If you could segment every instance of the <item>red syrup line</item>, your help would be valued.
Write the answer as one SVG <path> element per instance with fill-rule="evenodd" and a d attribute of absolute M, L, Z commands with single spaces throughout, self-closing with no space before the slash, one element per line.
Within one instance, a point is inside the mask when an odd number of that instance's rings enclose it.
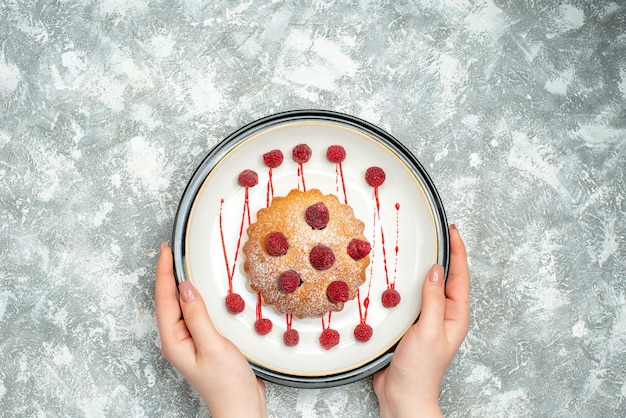
<path fill-rule="evenodd" d="M 301 181 L 302 187 L 302 191 L 305 192 L 306 192 L 306 187 L 304 174 L 303 167 L 303 163 L 298 163 L 298 172 L 297 170 L 298 176 L 298 180 L 299 178 L 298 185 L 299 190 L 300 188 L 300 179 Z"/>
<path fill-rule="evenodd" d="M 232 285 L 232 278 L 230 274 L 230 270 L 227 252 L 226 249 L 224 234 L 223 227 L 223 221 L 222 212 L 224 201 L 223 197 L 220 202 L 219 215 L 219 224 L 223 254 L 228 280 L 229 287 L 228 294 L 232 294 L 233 290 Z"/>
<path fill-rule="evenodd" d="M 293 319 L 293 314 L 291 313 L 289 313 L 285 315 L 286 321 L 286 328 L 287 330 L 291 330 L 292 329 Z"/>
<path fill-rule="evenodd" d="M 348 204 L 347 194 L 346 190 L 345 179 L 343 173 L 342 163 L 340 163 L 342 162 L 336 163 L 336 188 L 337 194 L 339 191 L 339 180 L 341 181 L 342 191 L 343 189 L 344 200 L 344 204 Z"/>
<path fill-rule="evenodd" d="M 361 298 L 360 289 L 357 289 L 357 293 L 358 303 L 360 322 L 362 324 L 366 323 L 369 305 L 370 299 L 369 294 L 370 296 L 371 284 L 371 278 L 370 281 L 368 285 L 368 289 L 367 294 L 363 301 L 362 306 L 361 305 Z"/>
<path fill-rule="evenodd" d="M 390 283 L 389 276 L 387 259 L 385 243 L 385 238 L 383 226 L 380 217 L 380 202 L 378 192 L 378 187 L 374 187 L 374 194 L 376 205 L 376 215 L 380 223 L 381 242 L 383 257 L 383 262 L 385 274 L 386 283 L 388 288 L 394 288 Z"/>
<path fill-rule="evenodd" d="M 330 328 L 331 317 L 332 315 L 332 311 L 329 311 L 327 315 L 328 317 L 328 321 L 326 325 L 325 320 L 323 316 L 321 320 L 322 322 L 322 329 L 324 330 Z"/>
<path fill-rule="evenodd" d="M 270 166 L 268 174 L 269 176 L 267 185 L 266 202 L 266 207 L 269 207 L 270 203 L 274 196 L 273 176 L 273 172 L 271 167 Z"/>
<path fill-rule="evenodd" d="M 373 226 L 372 230 L 373 232 L 371 254 L 372 259 L 369 266 L 368 289 L 367 294 L 363 301 L 363 309 L 361 304 L 361 300 L 360 287 L 357 291 L 357 295 L 359 312 L 360 323 L 366 323 L 367 316 L 370 298 L 372 280 L 373 274 L 374 258 L 376 243 L 375 234 L 376 236 L 376 213 L 374 213 L 373 218 Z"/>
<path fill-rule="evenodd" d="M 398 260 L 399 246 L 399 216 L 400 204 L 396 202 L 395 206 L 396 212 L 396 229 L 395 233 L 396 237 L 395 244 L 395 258 L 394 265 L 393 280 L 390 287 L 394 290 L 397 277 Z"/>
<path fill-rule="evenodd" d="M 262 297 L 260 292 L 257 292 L 257 296 L 256 315 L 256 320 L 258 320 L 262 319 Z"/>
<path fill-rule="evenodd" d="M 269 207 L 272 200 L 274 196 L 273 175 L 273 171 L 271 166 L 268 171 L 268 179 L 266 197 L 266 207 Z M 256 320 L 262 319 L 262 297 L 260 292 L 257 292 Z M 291 329 L 291 320 L 288 313 L 286 317 L 287 323 L 287 329 Z"/>
<path fill-rule="evenodd" d="M 345 181 L 343 173 L 342 163 L 339 163 L 339 168 L 341 176 L 342 187 L 344 195 L 344 202 L 347 206 L 348 203 L 348 200 L 347 195 Z"/>
<path fill-rule="evenodd" d="M 249 204 L 249 196 L 248 189 L 246 186 L 245 190 L 245 194 L 243 207 L 242 218 L 240 226 L 238 239 L 231 271 L 229 277 L 231 281 L 234 276 L 235 269 L 238 257 L 241 244 L 246 216 L 247 213 L 248 226 L 251 222 Z"/>
<path fill-rule="evenodd" d="M 247 187 L 245 190 L 245 201 L 244 203 L 245 209 L 247 212 L 248 227 L 251 223 L 251 215 L 249 197 L 249 191 Z M 240 238 L 241 240 L 241 236 L 240 234 Z"/>
<path fill-rule="evenodd" d="M 240 227 L 238 239 L 232 266 L 231 268 L 228 258 L 228 253 L 226 249 L 223 224 L 223 209 L 224 199 L 221 199 L 219 213 L 219 223 L 221 240 L 223 252 L 229 287 L 228 294 L 233 294 L 233 284 L 232 284 L 242 238 L 244 225 L 247 213 L 248 225 L 251 222 L 249 204 L 248 188 L 245 188 L 245 194 Z"/>

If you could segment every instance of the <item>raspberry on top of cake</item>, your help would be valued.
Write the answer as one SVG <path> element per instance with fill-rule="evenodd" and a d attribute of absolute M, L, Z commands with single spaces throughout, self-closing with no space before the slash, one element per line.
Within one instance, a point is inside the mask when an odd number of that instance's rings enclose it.
<path fill-rule="evenodd" d="M 349 205 L 343 204 L 332 194 L 325 195 L 316 188 L 303 192 L 294 188 L 284 197 L 275 197 L 269 207 L 258 210 L 256 221 L 247 229 L 248 239 L 243 248 L 245 257 L 244 268 L 248 276 L 250 287 L 262 295 L 264 303 L 272 306 L 281 314 L 292 314 L 299 318 L 320 317 L 330 311 L 341 311 L 346 302 L 356 297 L 358 288 L 365 280 L 367 267 L 370 261 L 370 244 L 364 236 L 364 223 L 355 217 L 353 209 Z"/>

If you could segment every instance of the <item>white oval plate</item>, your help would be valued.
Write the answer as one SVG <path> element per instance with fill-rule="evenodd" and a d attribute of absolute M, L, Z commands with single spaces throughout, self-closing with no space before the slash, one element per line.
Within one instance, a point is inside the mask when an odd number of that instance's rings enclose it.
<path fill-rule="evenodd" d="M 294 111 L 267 117 L 244 127 L 226 139 L 211 151 L 190 182 L 181 201 L 173 239 L 177 281 L 191 280 L 203 296 L 211 318 L 217 330 L 239 348 L 260 376 L 291 386 L 331 386 L 362 378 L 385 366 L 395 346 L 405 332 L 418 318 L 421 306 L 421 286 L 426 273 L 433 263 L 443 264 L 447 273 L 448 241 L 445 213 L 435 189 L 423 168 L 402 145 L 379 128 L 347 115 L 323 111 Z M 259 184 L 247 190 L 250 222 L 255 222 L 257 210 L 267 206 L 270 173 L 262 158 L 263 154 L 275 149 L 281 150 L 285 158 L 280 166 L 272 170 L 273 196 L 283 196 L 293 189 L 319 189 L 325 194 L 334 194 L 354 208 L 355 216 L 366 224 L 364 234 L 372 245 L 366 281 L 360 288 L 360 298 L 347 302 L 343 310 L 323 318 L 293 319 L 293 327 L 300 333 L 300 343 L 293 348 L 283 344 L 283 333 L 287 328 L 285 315 L 277 313 L 271 306 L 262 306 L 261 316 L 273 322 L 273 330 L 263 337 L 253 330 L 257 312 L 258 295 L 249 288 L 243 266 L 244 256 L 241 250 L 247 238 L 248 214 L 246 207 L 246 189 L 237 184 L 238 175 L 245 169 L 255 170 L 259 177 Z M 246 307 L 242 313 L 234 316 L 226 310 L 224 301 L 229 289 L 229 274 L 232 278 L 233 291 L 243 297 Z M 374 330 L 372 338 L 364 344 L 355 340 L 353 331 L 365 312 L 365 299 L 369 290 L 369 300 L 366 321 Z M 378 189 L 378 206 L 374 190 L 365 180 L 365 171 L 372 166 L 382 167 L 387 179 Z M 340 332 L 340 344 L 326 351 L 320 344 L 319 337 L 325 325 Z M 392 282 L 402 298 L 399 306 L 389 309 L 382 306 L 381 294 Z M 312 158 L 301 167 L 291 157 L 293 147 L 304 142 L 312 149 Z M 332 145 L 343 145 L 347 155 L 340 167 L 326 158 L 327 148 Z"/>

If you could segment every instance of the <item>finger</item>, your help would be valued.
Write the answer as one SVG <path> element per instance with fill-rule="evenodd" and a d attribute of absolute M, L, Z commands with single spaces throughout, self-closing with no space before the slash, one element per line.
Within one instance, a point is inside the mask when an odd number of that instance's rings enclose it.
<path fill-rule="evenodd" d="M 457 322 L 461 328 L 466 327 L 469 321 L 470 276 L 465 246 L 457 228 L 453 224 L 450 228 L 450 263 L 448 276 L 448 280 L 446 286 L 446 296 L 448 300 L 446 306 L 445 319 L 452 321 Z"/>
<path fill-rule="evenodd" d="M 422 308 L 419 321 L 427 329 L 435 330 L 440 328 L 443 323 L 445 307 L 444 280 L 444 271 L 442 265 L 434 264 L 429 271 L 424 281 L 422 291 Z"/>
<path fill-rule="evenodd" d="M 215 329 L 211 321 L 202 296 L 190 281 L 184 281 L 178 285 L 181 307 L 185 323 L 196 345 L 199 352 L 214 347 L 215 343 L 220 341 L 219 335 Z"/>
<path fill-rule="evenodd" d="M 176 326 L 180 320 L 181 316 L 181 309 L 178 301 L 176 285 L 173 270 L 172 252 L 167 243 L 163 242 L 160 249 L 160 255 L 157 264 L 156 273 L 155 297 L 157 320 L 159 329 L 163 337 L 171 334 L 171 332 Z"/>

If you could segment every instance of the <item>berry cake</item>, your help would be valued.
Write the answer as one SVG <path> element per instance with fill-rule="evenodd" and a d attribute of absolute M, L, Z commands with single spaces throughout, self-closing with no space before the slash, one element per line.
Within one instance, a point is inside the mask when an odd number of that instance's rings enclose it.
<path fill-rule="evenodd" d="M 324 195 L 317 189 L 302 191 L 293 189 L 284 197 L 275 197 L 269 207 L 258 211 L 256 221 L 247 229 L 248 239 L 242 250 L 245 256 L 244 269 L 248 276 L 250 287 L 261 294 L 265 304 L 271 305 L 281 314 L 292 314 L 299 318 L 321 317 L 330 311 L 342 311 L 345 302 L 356 298 L 358 287 L 366 280 L 366 269 L 370 261 L 369 253 L 372 247 L 363 235 L 365 224 L 356 218 L 351 207 L 342 203 L 332 194 Z"/>

